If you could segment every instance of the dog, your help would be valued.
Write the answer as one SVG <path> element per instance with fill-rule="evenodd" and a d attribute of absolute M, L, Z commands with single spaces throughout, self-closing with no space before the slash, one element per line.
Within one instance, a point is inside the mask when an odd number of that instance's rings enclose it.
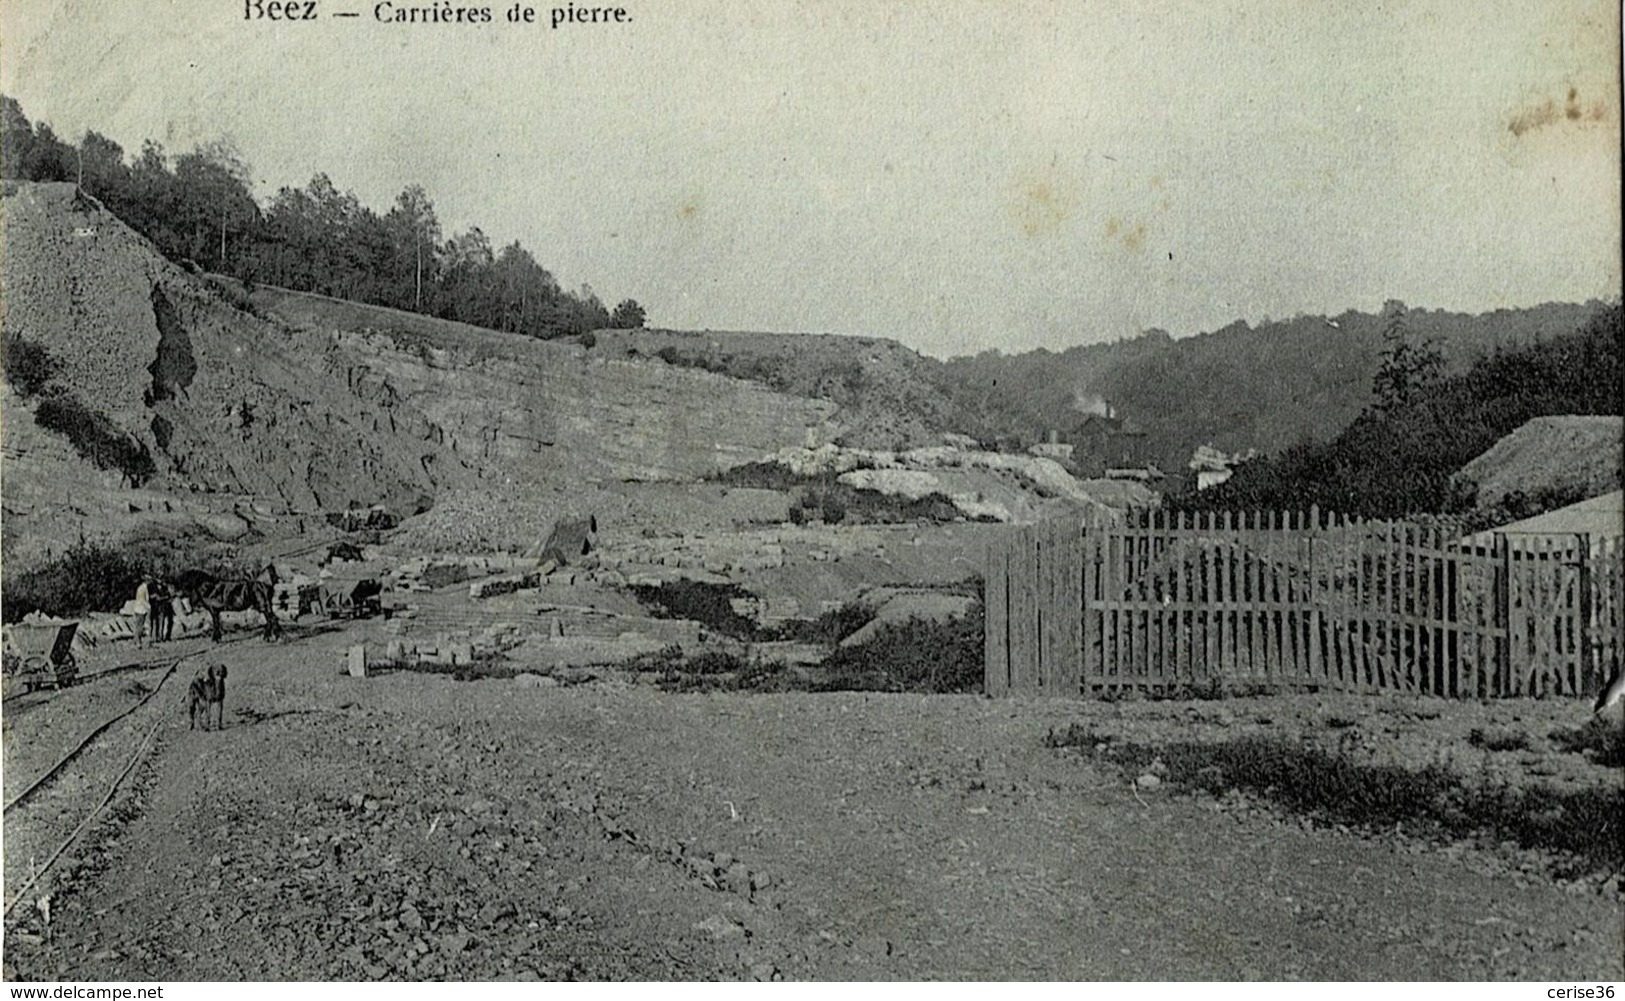
<path fill-rule="evenodd" d="M 227 671 L 225 664 L 213 664 L 199 671 L 190 684 L 188 702 L 190 721 L 189 729 L 197 729 L 201 717 L 203 730 L 222 729 Z M 211 714 L 215 721 L 214 727 L 209 726 Z"/>

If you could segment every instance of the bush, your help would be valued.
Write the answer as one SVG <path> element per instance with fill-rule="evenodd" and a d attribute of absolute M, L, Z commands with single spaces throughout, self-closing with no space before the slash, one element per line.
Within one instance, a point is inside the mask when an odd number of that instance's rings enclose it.
<path fill-rule="evenodd" d="M 836 609 L 830 610 L 811 620 L 802 619 L 787 621 L 772 630 L 773 638 L 782 641 L 790 641 L 833 646 L 874 619 L 874 610 L 859 602 L 849 602 Z"/>
<path fill-rule="evenodd" d="M 1331 822 L 1357 825 L 1375 831 L 1402 829 L 1418 834 L 1459 838 L 1482 834 L 1530 848 L 1562 853 L 1571 860 L 1560 868 L 1560 874 L 1618 871 L 1625 863 L 1625 788 L 1598 787 L 1562 792 L 1547 788 L 1517 790 L 1486 782 L 1470 784 L 1439 764 L 1414 768 L 1358 762 L 1343 751 L 1329 752 L 1278 738 L 1246 737 L 1223 743 L 1182 743 L 1153 747 L 1126 742 L 1107 742 L 1091 729 L 1074 724 L 1066 730 L 1046 736 L 1046 747 L 1075 747 L 1121 767 L 1126 774 L 1138 774 L 1159 757 L 1167 767 L 1167 781 L 1221 795 L 1233 789 L 1265 796 L 1300 814 Z"/>
<path fill-rule="evenodd" d="M 626 589 L 656 617 L 694 620 L 717 633 L 748 642 L 773 638 L 751 619 L 741 615 L 732 607 L 732 600 L 752 597 L 750 593 L 735 583 L 714 583 L 681 579 L 654 585 L 628 585 Z"/>
<path fill-rule="evenodd" d="M 1625 767 L 1625 727 L 1615 712 L 1595 715 L 1583 726 L 1570 730 L 1559 730 L 1549 734 L 1552 740 L 1563 752 L 1583 754 L 1598 764 L 1610 767 Z"/>
<path fill-rule="evenodd" d="M 146 446 L 121 430 L 106 416 L 86 406 L 70 392 L 62 391 L 48 394 L 42 398 L 35 414 L 36 423 L 41 427 L 66 436 L 81 456 L 90 460 L 100 469 L 116 469 L 135 486 L 141 486 L 156 474 L 156 467 Z"/>
<path fill-rule="evenodd" d="M 36 610 L 53 616 L 73 616 L 93 612 L 115 611 L 133 596 L 143 574 L 143 567 L 127 553 L 97 544 L 80 542 L 54 561 L 5 579 L 3 587 L 3 608 L 5 621 L 17 621 Z"/>
<path fill-rule="evenodd" d="M 5 380 L 16 389 L 22 397 L 27 398 L 41 394 L 59 371 L 59 364 L 46 348 L 39 344 L 12 333 L 5 333 L 1 347 Z"/>
<path fill-rule="evenodd" d="M 1493 731 L 1486 731 L 1481 728 L 1474 728 L 1469 732 L 1468 740 L 1469 746 L 1495 752 L 1530 750 L 1531 746 L 1530 736 L 1525 732 L 1513 730 Z"/>
<path fill-rule="evenodd" d="M 811 686 L 818 691 L 849 690 L 936 693 L 958 693 L 981 692 L 984 681 L 984 610 L 979 602 L 966 615 L 941 622 L 914 619 L 880 628 L 872 639 L 859 645 L 839 648 L 819 665 L 824 675 Z"/>

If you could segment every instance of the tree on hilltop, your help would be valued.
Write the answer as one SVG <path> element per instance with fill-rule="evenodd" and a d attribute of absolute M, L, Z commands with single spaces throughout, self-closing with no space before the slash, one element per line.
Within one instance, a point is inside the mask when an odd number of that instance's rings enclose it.
<path fill-rule="evenodd" d="M 626 299 L 617 305 L 609 320 L 609 327 L 616 329 L 637 329 L 645 326 L 646 317 L 644 309 L 634 299 Z"/>
<path fill-rule="evenodd" d="M 441 228 L 428 195 L 421 185 L 413 184 L 403 190 L 385 219 L 394 237 L 401 256 L 412 262 L 413 283 L 412 310 L 423 311 L 423 288 L 426 264 L 432 269 L 437 245 L 441 237 Z"/>
<path fill-rule="evenodd" d="M 1373 379 L 1373 394 L 1378 412 L 1390 412 L 1411 403 L 1444 378 L 1445 360 L 1437 343 L 1431 339 L 1413 343 L 1410 334 L 1405 303 L 1390 299 L 1384 306 L 1384 348 L 1378 370 Z"/>

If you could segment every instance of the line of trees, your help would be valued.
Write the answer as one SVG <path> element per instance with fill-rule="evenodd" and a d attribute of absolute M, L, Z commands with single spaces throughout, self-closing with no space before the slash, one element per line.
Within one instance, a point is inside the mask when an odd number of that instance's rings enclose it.
<path fill-rule="evenodd" d="M 1241 464 L 1231 479 L 1213 488 L 1169 498 L 1173 510 L 1302 510 L 1312 506 L 1364 517 L 1388 518 L 1427 514 L 1469 515 L 1477 499 L 1452 485 L 1452 475 L 1530 418 L 1557 415 L 1619 415 L 1625 407 L 1625 318 L 1618 303 L 1599 308 L 1580 330 L 1534 343 L 1496 349 L 1459 375 L 1443 375 L 1432 346 L 1406 333 L 1403 308 L 1389 307 L 1390 335 L 1373 383 L 1373 403 L 1337 437 L 1327 442 L 1308 442 Z M 1551 497 L 1554 507 L 1583 498 Z M 1506 520 L 1539 512 L 1512 512 Z"/>
<path fill-rule="evenodd" d="M 318 173 L 304 188 L 282 187 L 263 208 L 251 194 L 251 168 L 228 142 L 213 142 L 172 158 L 157 141 L 148 140 L 133 158 L 108 137 L 88 131 L 77 146 L 60 140 L 46 123 L 30 123 L 18 101 L 0 95 L 0 176 L 10 180 L 73 181 L 154 243 L 169 259 L 237 278 L 398 308 L 544 339 L 583 334 L 596 328 L 644 326 L 644 309 L 633 299 L 624 300 L 611 312 L 588 285 L 569 291 L 516 240 L 498 250 L 477 226 L 446 238 L 428 193 L 419 185 L 408 186 L 382 215 L 361 203 L 353 193 L 339 191 L 326 174 Z"/>

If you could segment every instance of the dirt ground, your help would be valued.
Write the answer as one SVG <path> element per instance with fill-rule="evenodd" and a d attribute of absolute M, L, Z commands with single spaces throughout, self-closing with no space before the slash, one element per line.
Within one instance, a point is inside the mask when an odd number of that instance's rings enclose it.
<path fill-rule="evenodd" d="M 1619 898 L 1583 884 L 1565 886 L 1473 850 L 1367 839 L 1164 789 L 1134 791 L 1121 775 L 1043 746 L 1046 732 L 1077 721 L 1160 740 L 1203 712 L 1202 728 L 1279 727 L 1300 716 L 1361 713 L 1358 701 L 1293 708 L 1263 700 L 1160 706 L 938 696 L 671 694 L 617 680 L 552 689 L 406 673 L 357 680 L 339 674 L 342 649 L 358 635 L 338 632 L 280 645 L 243 642 L 220 649 L 232 672 L 224 732 L 188 732 L 177 685 L 154 751 L 110 821 L 61 865 L 48 924 L 26 903 L 6 928 L 6 979 L 1102 979 L 1617 980 L 1624 976 Z M 1430 703 L 1422 711 L 1372 703 L 1357 726 L 1379 742 L 1392 729 L 1453 733 L 1522 715 L 1537 736 L 1577 705 L 1474 706 Z M 35 711 L 10 722 L 9 742 L 34 740 Z"/>

